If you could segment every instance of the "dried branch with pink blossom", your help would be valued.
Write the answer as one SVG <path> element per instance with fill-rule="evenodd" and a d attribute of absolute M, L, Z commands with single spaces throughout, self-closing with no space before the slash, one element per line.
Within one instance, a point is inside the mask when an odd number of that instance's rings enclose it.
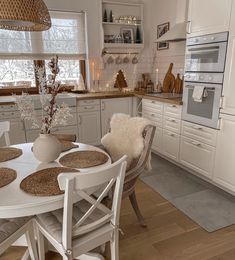
<path fill-rule="evenodd" d="M 39 90 L 40 100 L 42 107 L 42 113 L 41 117 L 37 116 L 37 115 L 32 98 L 29 94 L 24 93 L 20 96 L 16 98 L 16 101 L 21 114 L 21 118 L 32 122 L 32 128 L 41 128 L 41 134 L 49 134 L 53 127 L 60 125 L 66 125 L 67 121 L 71 116 L 71 111 L 67 104 L 63 103 L 60 107 L 56 102 L 56 98 L 60 90 L 60 82 L 56 82 L 56 78 L 59 72 L 58 59 L 57 56 L 53 58 L 48 64 L 51 74 L 46 78 L 45 72 L 44 68 L 40 67 L 35 67 L 38 83 L 39 81 Z"/>

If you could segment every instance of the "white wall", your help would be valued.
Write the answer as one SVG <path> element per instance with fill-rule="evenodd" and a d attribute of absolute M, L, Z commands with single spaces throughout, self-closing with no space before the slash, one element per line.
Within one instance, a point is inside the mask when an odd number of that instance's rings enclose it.
<path fill-rule="evenodd" d="M 177 23 L 175 22 L 184 20 L 185 13 L 184 9 L 182 12 L 183 7 L 186 5 L 186 0 L 151 0 L 151 10 L 155 10 L 151 14 L 152 20 L 150 38 L 152 53 L 154 58 L 152 76 L 155 80 L 155 72 L 158 67 L 159 71 L 159 80 L 162 82 L 166 73 L 170 63 L 172 62 L 174 63 L 173 72 L 176 76 L 177 73 L 183 73 L 184 66 L 185 52 L 185 42 L 170 43 L 168 50 L 157 51 L 157 44 L 153 42 L 155 42 L 157 38 L 157 25 L 167 22 L 170 22 L 170 28 L 174 26 Z"/>

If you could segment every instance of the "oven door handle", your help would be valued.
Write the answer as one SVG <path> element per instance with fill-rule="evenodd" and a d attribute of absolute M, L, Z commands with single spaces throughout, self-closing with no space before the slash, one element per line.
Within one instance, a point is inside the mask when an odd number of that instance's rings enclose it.
<path fill-rule="evenodd" d="M 205 90 L 210 91 L 215 91 L 215 87 L 205 87 Z M 196 86 L 194 85 L 185 85 L 185 88 L 193 88 Z"/>
<path fill-rule="evenodd" d="M 202 53 L 206 52 L 209 53 L 207 52 L 219 51 L 220 47 L 218 46 L 213 46 L 209 47 L 196 48 L 192 48 L 192 47 L 187 49 L 187 52 L 190 53 Z"/>

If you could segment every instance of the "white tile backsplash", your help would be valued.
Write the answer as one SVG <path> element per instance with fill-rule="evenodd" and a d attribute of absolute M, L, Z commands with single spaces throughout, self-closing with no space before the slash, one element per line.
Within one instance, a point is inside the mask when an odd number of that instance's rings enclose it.
<path fill-rule="evenodd" d="M 156 50 L 156 46 L 151 50 L 146 50 L 142 53 L 137 56 L 139 61 L 138 64 L 132 65 L 131 61 L 134 56 L 135 55 L 129 55 L 130 61 L 128 64 L 115 64 L 115 60 L 113 64 L 107 64 L 107 58 L 109 55 L 105 56 L 103 60 L 103 64 L 98 64 L 102 62 L 100 58 L 96 58 L 96 62 L 100 76 L 99 86 L 100 86 L 99 90 L 111 91 L 115 90 L 113 87 L 115 80 L 116 75 L 119 70 L 123 70 L 126 77 L 127 83 L 129 88 L 132 89 L 136 88 L 137 81 L 141 80 L 141 73 L 150 73 L 153 82 L 157 81 L 156 80 L 156 70 L 158 67 L 159 73 L 159 79 L 162 83 L 165 75 L 171 62 L 174 63 L 173 72 L 176 77 L 177 73 L 183 74 L 184 69 L 185 49 L 185 42 L 181 43 L 170 43 L 170 47 L 168 50 L 158 51 Z M 114 59 L 119 56 L 123 59 L 126 55 L 112 55 Z"/>

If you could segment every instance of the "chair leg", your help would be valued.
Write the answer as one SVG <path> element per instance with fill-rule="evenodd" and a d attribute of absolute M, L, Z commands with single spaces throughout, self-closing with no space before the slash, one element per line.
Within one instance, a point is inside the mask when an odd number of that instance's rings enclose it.
<path fill-rule="evenodd" d="M 63 260 L 73 260 L 73 259 L 72 255 L 68 256 L 63 256 Z"/>
<path fill-rule="evenodd" d="M 146 228 L 147 226 L 141 213 L 138 205 L 135 193 L 135 191 L 129 195 L 129 199 L 134 210 L 138 220 L 141 226 Z"/>
<path fill-rule="evenodd" d="M 45 242 L 43 234 L 41 232 L 37 226 L 36 228 L 36 233 L 38 245 L 39 259 L 40 260 L 45 260 Z"/>
<path fill-rule="evenodd" d="M 31 224 L 28 229 L 25 235 L 26 235 L 26 238 L 28 246 L 29 254 L 32 260 L 39 260 L 38 255 L 35 236 L 34 234 L 33 227 Z"/>
<path fill-rule="evenodd" d="M 119 260 L 119 230 L 115 230 L 113 235 L 113 239 L 110 242 L 111 258 L 111 260 Z"/>

